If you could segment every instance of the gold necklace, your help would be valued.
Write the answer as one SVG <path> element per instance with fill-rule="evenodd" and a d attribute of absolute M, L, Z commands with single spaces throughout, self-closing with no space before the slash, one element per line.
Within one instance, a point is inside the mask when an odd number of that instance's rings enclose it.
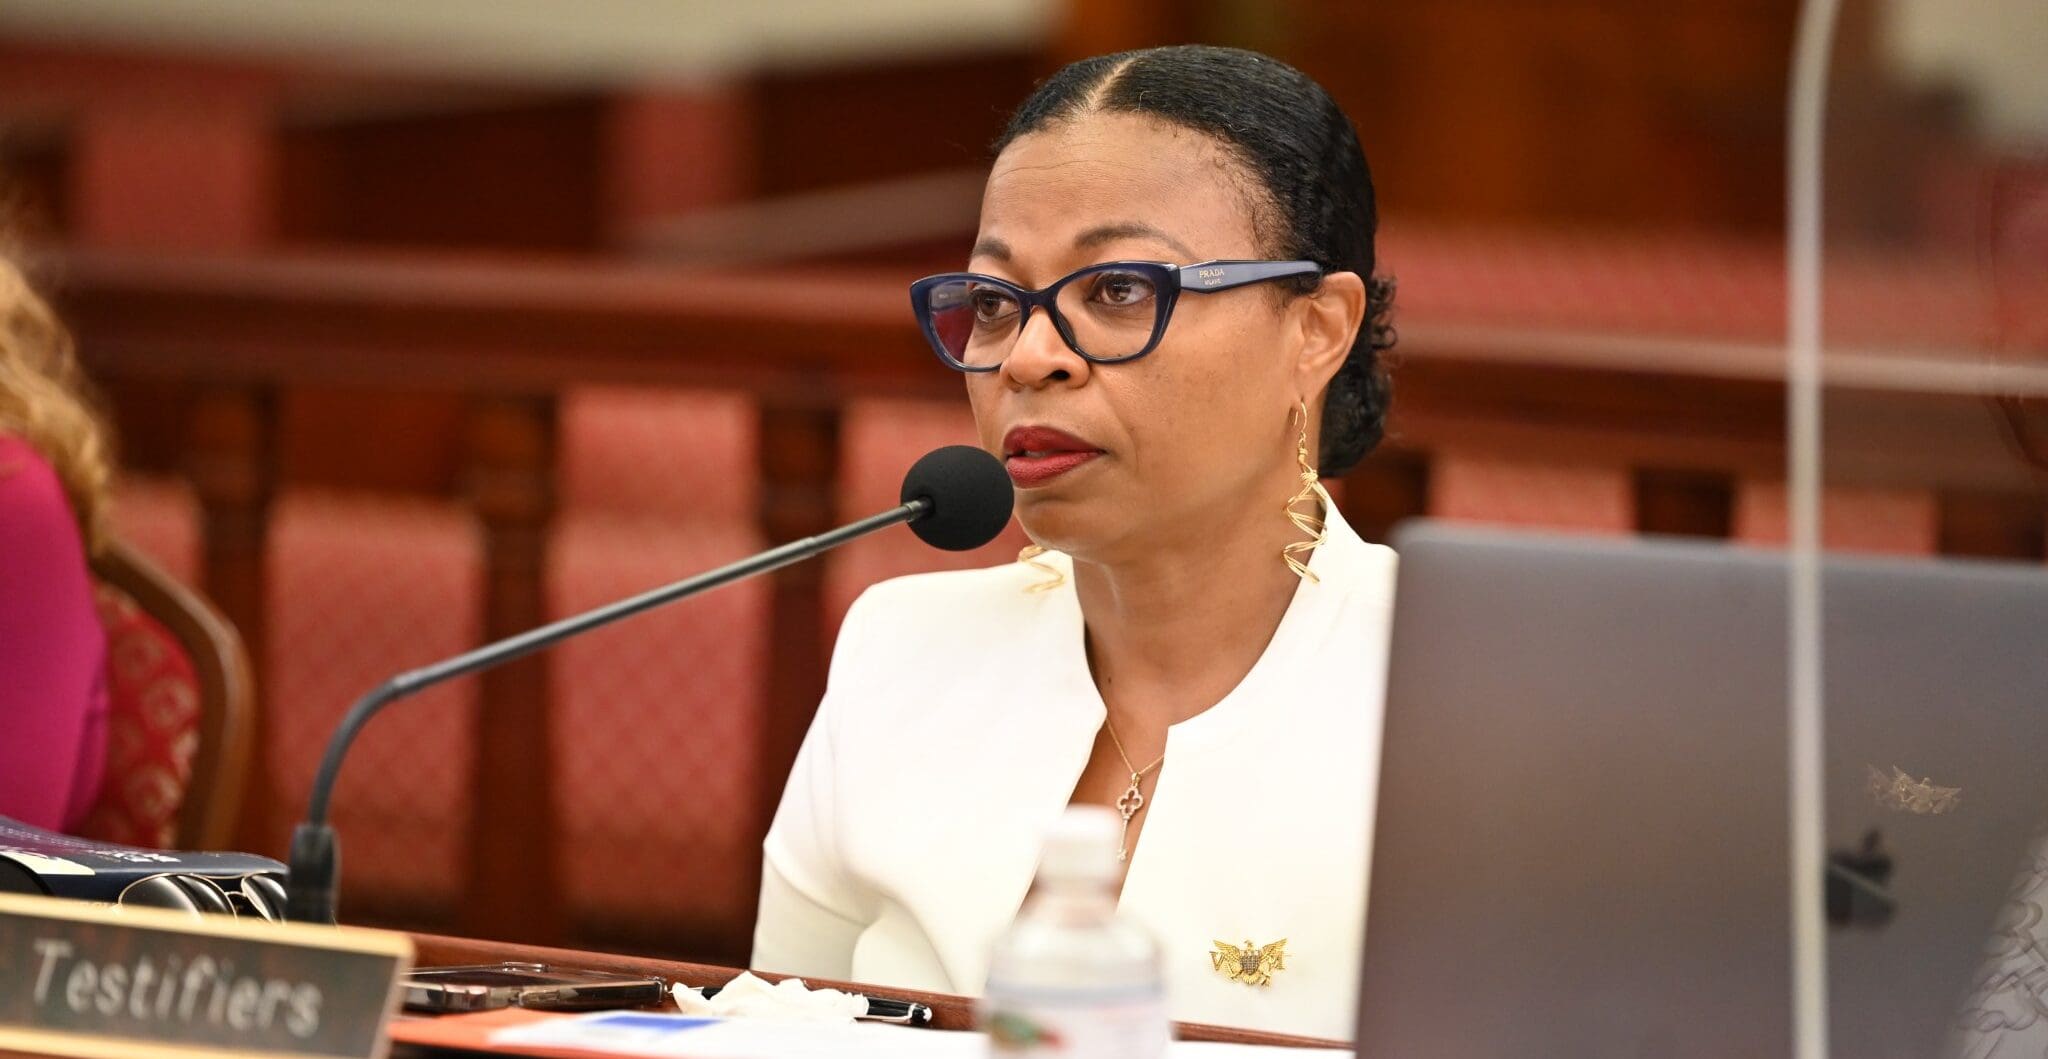
<path fill-rule="evenodd" d="M 1163 762 L 1165 754 L 1143 769 L 1136 768 L 1123 748 L 1111 721 L 1105 716 L 1104 725 L 1120 758 L 1131 773 L 1129 784 L 1115 805 L 1122 817 L 1122 829 L 1117 860 L 1124 863 L 1128 858 L 1128 830 L 1132 819 L 1144 806 L 1145 800 L 1139 785 L 1144 775 L 1159 767 Z"/>

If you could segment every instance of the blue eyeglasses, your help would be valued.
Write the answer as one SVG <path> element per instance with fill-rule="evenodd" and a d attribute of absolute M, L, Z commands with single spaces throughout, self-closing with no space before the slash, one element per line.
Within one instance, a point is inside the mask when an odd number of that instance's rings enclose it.
<path fill-rule="evenodd" d="M 913 311 L 932 348 L 947 365 L 964 373 L 994 372 L 1006 358 L 1035 307 L 1045 309 L 1064 343 L 1080 356 L 1099 365 L 1129 361 L 1150 353 L 1161 339 L 1180 293 L 1212 293 L 1272 280 L 1322 275 L 1321 267 L 1310 261 L 1216 260 L 1181 266 L 1152 262 L 1122 261 L 1097 264 L 1072 273 L 1036 292 L 998 278 L 974 273 L 947 273 L 919 279 L 910 286 Z"/>

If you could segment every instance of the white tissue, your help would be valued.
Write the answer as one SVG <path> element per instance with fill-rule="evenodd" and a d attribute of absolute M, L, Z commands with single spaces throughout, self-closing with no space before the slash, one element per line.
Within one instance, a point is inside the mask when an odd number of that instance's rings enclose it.
<path fill-rule="evenodd" d="M 814 1022 L 851 1022 L 868 1011 L 866 997 L 831 989 L 809 989 L 801 979 L 789 978 L 773 984 L 748 972 L 743 972 L 723 986 L 715 996 L 706 1000 L 701 990 L 677 984 L 672 991 L 679 1008 L 684 1014 L 717 1017 L 742 1017 Z"/>

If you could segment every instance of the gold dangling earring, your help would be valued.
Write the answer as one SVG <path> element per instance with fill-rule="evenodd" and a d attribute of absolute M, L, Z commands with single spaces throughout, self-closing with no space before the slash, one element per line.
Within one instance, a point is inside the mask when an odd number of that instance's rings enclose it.
<path fill-rule="evenodd" d="M 1299 556 L 1312 554 L 1327 538 L 1325 520 L 1317 513 L 1297 510 L 1300 504 L 1320 499 L 1323 515 L 1335 507 L 1327 491 L 1320 483 L 1317 471 L 1309 456 L 1307 427 L 1309 412 L 1305 399 L 1298 404 L 1299 428 L 1297 440 L 1297 459 L 1301 489 L 1287 501 L 1284 510 L 1289 522 L 1312 539 L 1287 544 L 1282 550 L 1282 557 L 1290 570 L 1309 583 L 1319 583 L 1319 578 Z"/>
<path fill-rule="evenodd" d="M 1041 574 L 1043 579 L 1025 588 L 1027 593 L 1037 593 L 1049 591 L 1061 587 L 1065 582 L 1065 577 L 1058 569 L 1038 559 L 1048 550 L 1040 545 L 1032 544 L 1021 549 L 1016 561 Z"/>

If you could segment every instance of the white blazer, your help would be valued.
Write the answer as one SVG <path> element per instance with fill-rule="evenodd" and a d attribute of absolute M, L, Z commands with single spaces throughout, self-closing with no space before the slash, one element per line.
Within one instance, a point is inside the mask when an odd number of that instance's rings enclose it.
<path fill-rule="evenodd" d="M 1084 623 L 1071 582 L 1071 559 L 1049 552 L 1042 559 L 1070 577 L 1058 591 L 1028 592 L 1045 575 L 1024 565 L 903 577 L 871 587 L 853 606 L 840 633 L 826 694 L 801 750 L 764 848 L 764 875 L 753 957 L 755 969 L 972 995 L 984 986 L 992 944 L 1012 920 L 1034 878 L 1041 836 L 1067 805 L 1107 713 L 1084 656 Z M 1170 1010 L 1174 1018 L 1348 1040 L 1353 1032 L 1395 566 L 1392 550 L 1364 542 L 1332 511 L 1326 540 L 1309 564 L 1321 582 L 1301 584 L 1266 650 L 1237 688 L 1206 712 L 1169 728 L 1166 756 L 1121 896 L 1120 910 L 1149 929 L 1161 945 Z M 1229 981 L 1213 964 L 1216 941 L 1262 946 L 1285 939 L 1285 966 L 1265 986 Z"/>

